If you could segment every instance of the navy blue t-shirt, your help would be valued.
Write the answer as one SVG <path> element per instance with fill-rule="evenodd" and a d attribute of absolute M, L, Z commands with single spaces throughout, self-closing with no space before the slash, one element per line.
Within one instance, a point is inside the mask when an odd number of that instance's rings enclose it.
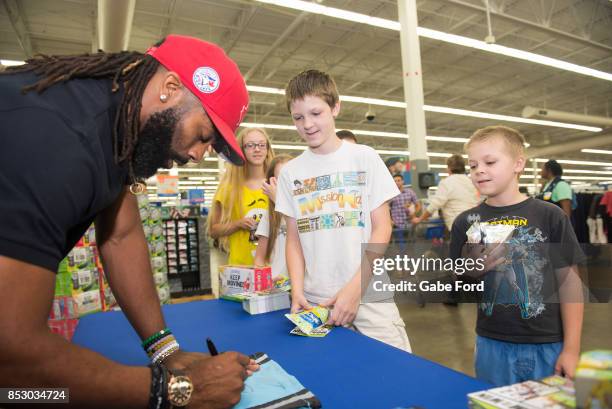
<path fill-rule="evenodd" d="M 495 208 L 485 203 L 461 213 L 455 220 L 451 232 L 450 256 L 455 259 L 460 258 L 467 239 L 466 233 L 474 223 L 493 225 L 498 224 L 515 226 L 514 233 L 505 243 L 508 262 L 498 266 L 484 276 L 485 290 L 480 299 L 476 331 L 478 335 L 502 341 L 517 343 L 547 343 L 564 341 L 558 291 L 562 283 L 557 280 L 556 270 L 581 263 L 584 257 L 568 218 L 559 207 L 533 198 L 529 198 L 517 204 Z"/>
<path fill-rule="evenodd" d="M 127 180 L 125 168 L 116 164 L 114 159 L 112 131 L 122 92 L 111 93 L 111 80 L 80 79 L 54 85 L 41 94 L 31 91 L 24 95 L 21 91 L 23 87 L 36 82 L 37 77 L 30 73 L 0 75 L 0 186 L 0 255 L 16 259 L 56 271 L 59 263 L 76 243 L 99 212 L 113 203 L 118 197 Z"/>

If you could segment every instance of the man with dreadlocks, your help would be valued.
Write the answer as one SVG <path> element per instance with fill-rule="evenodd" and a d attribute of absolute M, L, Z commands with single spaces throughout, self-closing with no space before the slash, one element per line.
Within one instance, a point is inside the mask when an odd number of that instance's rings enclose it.
<path fill-rule="evenodd" d="M 106 53 L 78 56 L 41 56 L 0 75 L 0 281 L 0 385 L 15 387 L 70 387 L 70 403 L 76 407 L 163 408 L 188 404 L 190 408 L 229 408 L 239 400 L 245 377 L 258 367 L 248 357 L 231 351 L 215 357 L 182 351 L 165 325 L 151 274 L 148 251 L 134 194 L 144 187 L 140 182 L 156 173 L 157 168 L 200 161 L 211 146 L 234 164 L 243 164 L 244 157 L 234 134 L 248 107 L 248 93 L 237 66 L 219 47 L 194 38 L 172 35 L 143 54 L 135 52 Z M 57 267 L 93 220 L 96 224 L 97 244 L 114 294 L 154 362 L 149 368 L 122 366 L 51 333 L 46 324 L 53 297 Z"/>

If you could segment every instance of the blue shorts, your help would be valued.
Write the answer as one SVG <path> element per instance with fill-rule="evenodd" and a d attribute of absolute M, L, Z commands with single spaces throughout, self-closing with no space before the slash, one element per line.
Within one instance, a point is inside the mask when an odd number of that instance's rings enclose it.
<path fill-rule="evenodd" d="M 540 379 L 554 374 L 554 368 L 563 346 L 563 342 L 534 344 L 523 344 L 500 341 L 478 335 L 476 339 L 475 364 L 475 370 L 477 378 L 497 386 L 502 386 L 522 382 L 528 380 Z"/>

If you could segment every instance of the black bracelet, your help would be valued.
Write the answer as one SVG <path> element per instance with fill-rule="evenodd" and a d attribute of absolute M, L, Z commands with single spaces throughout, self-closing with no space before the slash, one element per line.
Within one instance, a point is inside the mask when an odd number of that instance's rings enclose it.
<path fill-rule="evenodd" d="M 148 408 L 151 409 L 165 409 L 169 407 L 169 403 L 167 397 L 167 392 L 168 374 L 166 368 L 160 365 L 152 364 L 148 366 L 151 368 L 151 382 L 149 403 Z"/>

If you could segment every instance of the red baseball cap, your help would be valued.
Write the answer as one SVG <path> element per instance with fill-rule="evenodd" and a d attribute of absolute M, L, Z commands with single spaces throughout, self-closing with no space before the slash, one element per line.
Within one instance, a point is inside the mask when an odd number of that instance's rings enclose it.
<path fill-rule="evenodd" d="M 192 37 L 176 35 L 168 35 L 162 45 L 150 47 L 146 53 L 154 58 L 167 69 L 177 73 L 183 83 L 201 102 L 208 115 L 223 138 L 213 144 L 215 151 L 233 164 L 238 165 L 244 164 L 245 158 L 235 136 L 235 131 L 242 121 L 248 109 L 249 99 L 245 83 L 236 63 L 227 56 L 222 48 L 214 44 Z"/>

